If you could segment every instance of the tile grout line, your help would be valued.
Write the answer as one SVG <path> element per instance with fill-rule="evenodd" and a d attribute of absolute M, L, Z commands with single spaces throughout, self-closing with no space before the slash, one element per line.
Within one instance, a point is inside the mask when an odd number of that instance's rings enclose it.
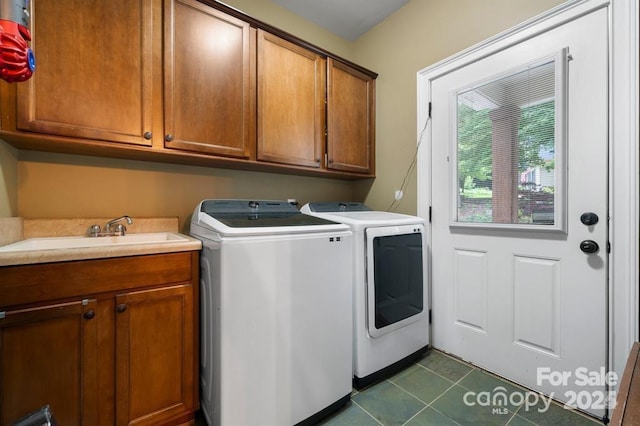
<path fill-rule="evenodd" d="M 516 416 L 520 419 L 524 421 L 533 426 L 539 426 L 538 424 L 531 421 L 521 416 L 517 416 L 517 412 L 520 410 L 518 409 L 507 423 L 505 426 L 508 426 L 513 420 Z"/>
<path fill-rule="evenodd" d="M 396 388 L 405 393 L 417 401 L 426 405 L 401 424 L 407 426 L 421 414 L 428 410 L 429 408 L 454 424 L 460 426 L 459 423 L 434 407 L 434 404 L 457 386 L 464 390 L 470 391 L 471 389 L 460 383 L 477 370 L 478 374 L 484 375 L 505 385 L 514 387 L 518 391 L 535 391 L 504 378 L 488 370 L 478 367 L 463 360 L 459 360 L 437 350 L 433 352 L 438 354 L 444 359 L 455 362 L 461 366 L 470 369 L 455 381 L 424 365 L 418 361 L 413 363 L 413 366 L 418 366 L 424 371 L 435 375 L 435 376 L 445 380 L 445 384 L 449 383 L 449 386 L 429 403 L 424 401 L 413 393 L 403 387 L 398 381 L 403 375 L 401 372 L 378 383 L 388 382 Z M 513 425 L 515 421 L 523 420 L 527 425 L 534 426 L 540 426 L 540 424 L 534 422 L 525 417 L 519 415 L 525 405 L 521 404 L 514 409 L 505 425 Z M 363 411 L 376 422 L 376 424 L 384 426 L 384 424 L 371 413 L 355 401 L 352 400 L 355 405 Z M 571 410 L 580 416 L 595 422 L 595 419 L 582 413 L 578 410 Z M 555 405 L 562 406 L 555 399 L 551 402 Z M 459 373 L 455 368 L 453 372 Z"/>
<path fill-rule="evenodd" d="M 507 384 L 514 385 L 514 383 L 507 381 L 491 372 L 485 370 L 463 360 L 459 360 L 450 356 L 445 353 L 439 352 L 442 356 L 463 366 L 470 368 L 470 370 L 454 383 L 455 384 L 468 391 L 472 390 L 460 383 L 463 380 L 475 370 L 476 370 L 493 378 Z M 446 380 L 451 381 L 450 379 L 427 367 L 417 362 L 416 364 L 428 371 L 433 373 Z M 519 405 L 512 416 L 509 421 L 513 419 L 522 406 Z M 441 395 L 432 401 L 432 404 L 452 388 L 450 387 Z M 519 385 L 515 384 L 514 388 L 519 388 L 522 390 L 527 390 Z"/>
<path fill-rule="evenodd" d="M 459 384 L 459 382 L 472 373 L 475 368 L 472 367 L 470 371 L 465 374 L 459 379 L 455 382 L 454 382 L 447 378 L 424 366 L 422 367 L 431 372 L 452 383 L 449 387 L 433 400 L 431 403 L 427 404 L 427 407 L 431 407 L 432 405 L 449 391 L 457 385 L 466 390 L 470 390 L 465 387 Z M 446 415 L 445 417 L 449 418 Z"/>
<path fill-rule="evenodd" d="M 452 419 L 444 413 L 439 410 L 436 408 L 432 406 L 430 408 L 432 409 L 443 416 L 444 417 L 448 419 L 452 422 L 459 426 L 463 426 L 461 424 L 457 422 L 453 419 Z"/>
<path fill-rule="evenodd" d="M 389 382 L 390 383 L 396 387 L 409 395 L 420 402 L 424 404 L 425 404 L 425 408 L 429 406 L 429 404 L 418 397 L 409 391 L 403 388 L 399 385 L 395 383 L 390 380 L 388 380 Z"/>
<path fill-rule="evenodd" d="M 417 363 L 416 365 L 417 365 L 426 370 L 437 375 L 438 376 L 454 384 L 460 384 L 458 383 L 474 370 L 478 368 L 474 367 L 468 367 L 471 369 L 466 373 L 461 377 L 461 378 L 454 382 L 454 381 L 449 378 L 445 376 L 444 376 L 436 371 L 429 368 L 421 364 Z M 466 389 L 463 385 L 462 387 Z M 458 362 L 460 361 L 455 361 Z"/>
<path fill-rule="evenodd" d="M 427 409 L 430 408 L 437 412 L 446 418 L 450 420 L 456 424 L 459 425 L 457 422 L 438 410 L 432 407 L 433 402 L 434 402 L 444 395 L 447 391 L 457 385 L 449 380 L 447 380 L 453 384 L 449 387 L 432 401 L 431 403 L 427 403 L 406 389 L 397 384 L 388 378 L 387 381 L 388 381 L 399 389 L 408 394 L 425 405 L 425 406 L 412 416 L 403 423 L 403 426 L 408 424 L 414 418 Z"/>
<path fill-rule="evenodd" d="M 454 383 L 467 390 L 472 390 L 467 387 L 461 384 L 460 382 L 475 370 L 492 378 L 499 381 L 511 386 L 519 390 L 526 391 L 535 391 L 527 388 L 517 383 L 510 381 L 487 370 L 485 370 L 472 364 L 469 364 L 463 361 L 459 361 L 449 357 L 451 359 L 461 364 L 469 367 L 471 369 L 467 373 Z M 449 381 L 453 381 L 452 380 L 425 366 L 418 364 L 423 368 Z"/>
<path fill-rule="evenodd" d="M 454 383 L 464 389 L 471 390 L 459 383 L 475 370 L 492 378 L 499 381 L 512 386 L 518 390 L 528 392 L 537 392 L 534 390 L 526 387 L 510 380 L 504 378 L 498 375 L 493 372 L 474 365 L 463 360 L 459 360 L 444 353 L 437 351 L 443 356 L 462 365 L 467 366 L 472 369 Z M 533 422 L 526 418 L 518 415 L 524 405 L 520 404 L 516 409 L 507 423 L 508 424 L 517 416 L 532 425 L 539 426 L 537 423 Z M 415 363 L 426 370 L 435 374 L 444 379 L 451 381 L 451 380 L 435 371 L 421 364 Z M 576 410 L 574 412 L 579 415 L 590 420 L 594 420 L 589 416 Z M 452 388 L 450 387 L 441 395 L 437 398 L 428 406 L 437 411 L 431 404 L 437 400 Z M 552 398 L 552 403 L 561 406 L 562 404 Z"/>
<path fill-rule="evenodd" d="M 432 405 L 441 398 L 454 387 L 458 386 L 468 391 L 471 390 L 459 383 L 476 370 L 483 372 L 474 366 L 469 366 L 470 370 L 461 377 L 455 382 L 451 381 L 449 378 L 445 377 L 434 371 L 425 366 L 418 364 L 427 371 L 431 372 L 444 379 L 452 383 L 448 388 L 426 406 L 422 411 L 427 408 L 430 408 L 437 412 L 449 420 L 456 424 L 460 426 L 460 424 L 450 417 L 443 413 Z M 515 412 L 509 420 L 509 422 L 516 416 Z M 460 361 L 453 360 L 463 365 Z M 518 409 L 516 412 L 521 408 L 518 405 Z"/>
<path fill-rule="evenodd" d="M 421 409 L 415 414 L 404 422 L 402 425 L 402 426 L 406 426 L 412 420 L 425 410 L 429 408 L 430 407 L 426 406 Z"/>
<path fill-rule="evenodd" d="M 370 413 L 363 407 L 354 400 L 351 400 L 352 402 L 353 403 L 362 410 L 369 416 L 377 423 L 382 426 L 384 426 L 377 418 Z"/>
<path fill-rule="evenodd" d="M 432 401 L 429 405 L 428 403 L 428 407 L 430 407 L 437 401 L 442 397 L 449 391 L 457 385 L 458 384 L 454 383 Z"/>
<path fill-rule="evenodd" d="M 457 362 L 472 369 L 455 383 L 464 389 L 471 390 L 459 383 L 461 381 L 474 370 L 477 370 L 481 373 L 491 377 L 496 380 L 512 386 L 518 390 L 526 392 L 535 392 L 540 393 L 535 390 L 503 377 L 491 371 L 470 363 L 462 359 L 455 358 L 445 353 L 438 351 L 442 356 Z M 597 419 L 595 419 L 591 416 L 578 410 L 572 409 L 571 411 L 575 414 L 587 419 L 597 422 Z M 509 422 L 522 410 L 523 405 L 521 403 L 517 408 Z M 563 403 L 557 400 L 551 396 L 551 403 L 562 407 Z M 531 421 L 524 417 L 518 416 L 533 425 L 540 426 L 536 423 Z M 439 374 L 425 366 L 418 364 L 429 371 Z M 446 379 L 446 377 L 442 376 L 441 377 Z"/>
<path fill-rule="evenodd" d="M 463 388 L 461 389 L 470 390 L 463 386 L 458 383 L 463 380 L 466 376 L 472 373 L 475 368 L 473 368 L 457 381 L 458 382 L 454 383 L 448 388 L 440 395 L 436 398 L 429 404 L 424 408 L 430 408 L 437 412 L 443 416 L 457 425 L 461 425 L 460 424 L 433 406 L 434 403 L 442 397 L 453 388 L 456 386 Z M 513 419 L 516 415 L 517 411 L 519 410 L 521 406 L 518 406 L 516 412 L 515 410 L 508 422 L 504 425 L 507 426 Z M 530 423 L 528 420 L 523 418 L 525 420 Z M 533 422 L 532 425 L 537 425 Z"/>
<path fill-rule="evenodd" d="M 427 409 L 430 408 L 449 420 L 456 424 L 460 426 L 456 421 L 440 411 L 433 407 L 433 404 L 442 397 L 450 390 L 456 386 L 460 386 L 457 382 L 453 382 L 445 377 L 440 375 L 425 367 L 421 365 L 421 367 L 430 372 L 432 372 L 451 383 L 451 385 L 439 395 L 435 398 L 429 403 L 427 403 L 414 395 L 410 392 L 399 385 L 389 380 L 389 382 L 418 400 L 426 405 L 413 416 L 402 425 L 405 425 L 422 412 Z M 471 373 L 472 369 L 459 379 L 458 382 Z"/>
<path fill-rule="evenodd" d="M 429 403 L 424 401 L 419 397 L 395 382 L 394 377 L 398 377 L 398 375 L 385 379 L 388 382 L 400 390 L 404 392 L 421 403 L 426 405 L 422 408 L 402 424 L 405 425 L 429 407 L 457 425 L 459 424 L 432 406 L 433 403 L 439 399 L 446 393 L 455 386 L 475 369 L 471 366 L 471 370 L 466 373 L 456 382 L 454 382 L 448 378 L 443 376 L 427 367 L 416 362 L 417 363 L 412 364 L 418 366 L 426 371 L 434 374 L 450 383 L 449 387 Z M 361 408 L 370 415 L 366 410 L 356 403 Z"/>

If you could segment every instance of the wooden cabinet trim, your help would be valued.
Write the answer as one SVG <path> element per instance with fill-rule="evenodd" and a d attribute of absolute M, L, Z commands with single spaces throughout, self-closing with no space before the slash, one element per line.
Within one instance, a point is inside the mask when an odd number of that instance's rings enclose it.
<path fill-rule="evenodd" d="M 192 281 L 192 257 L 194 252 L 183 252 L 166 254 L 66 262 L 0 267 L 0 310 L 4 307 L 37 303 L 44 301 L 85 296 L 140 287 L 162 285 Z"/>
<path fill-rule="evenodd" d="M 640 342 L 634 342 L 628 357 L 619 386 L 615 404 L 612 415 L 610 425 L 612 426 L 637 425 L 640 421 Z"/>
<path fill-rule="evenodd" d="M 341 57 L 298 37 L 250 16 L 236 9 L 216 0 L 197 0 L 232 16 L 236 17 L 251 24 L 251 26 L 264 30 L 281 38 L 289 41 L 328 58 L 333 58 L 369 76 L 374 79 L 377 78 L 378 74 L 361 66 Z"/>

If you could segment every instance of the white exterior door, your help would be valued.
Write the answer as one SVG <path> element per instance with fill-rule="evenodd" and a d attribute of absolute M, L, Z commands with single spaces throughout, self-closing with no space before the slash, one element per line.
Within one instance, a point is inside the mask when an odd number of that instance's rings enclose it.
<path fill-rule="evenodd" d="M 431 80 L 431 143 L 432 269 L 432 345 L 523 385 L 600 416 L 604 415 L 608 361 L 608 281 L 608 13 L 603 7 L 458 68 Z"/>

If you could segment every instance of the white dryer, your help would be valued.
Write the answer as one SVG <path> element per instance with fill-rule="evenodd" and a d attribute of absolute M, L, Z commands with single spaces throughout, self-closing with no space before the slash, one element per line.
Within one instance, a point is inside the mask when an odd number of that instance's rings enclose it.
<path fill-rule="evenodd" d="M 354 258 L 353 264 L 354 338 L 354 387 L 360 388 L 392 374 L 417 359 L 429 348 L 429 314 L 426 245 L 423 218 L 389 212 L 373 211 L 362 203 L 344 202 L 319 202 L 304 205 L 300 212 L 317 217 L 348 225 L 353 233 Z"/>
<path fill-rule="evenodd" d="M 201 405 L 208 424 L 234 426 L 316 424 L 318 419 L 339 408 L 350 399 L 352 388 L 352 350 L 351 233 L 348 226 L 301 214 L 295 206 L 283 201 L 204 200 L 195 207 L 189 233 L 202 241 L 201 269 Z"/>

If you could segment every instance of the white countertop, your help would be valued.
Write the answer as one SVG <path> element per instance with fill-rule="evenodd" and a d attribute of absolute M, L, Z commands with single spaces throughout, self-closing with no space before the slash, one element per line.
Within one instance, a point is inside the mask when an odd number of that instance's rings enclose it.
<path fill-rule="evenodd" d="M 174 240 L 169 240 L 156 243 L 152 242 L 145 242 L 130 244 L 123 244 L 103 245 L 91 247 L 57 248 L 33 250 L 0 251 L 0 266 L 8 266 L 107 258 L 156 254 L 200 250 L 202 246 L 201 241 L 186 235 L 177 232 L 177 218 L 146 218 L 134 219 L 134 225 L 130 226 L 131 230 L 127 235 L 146 232 L 166 232 L 173 233 L 181 237 Z M 20 235 L 23 239 L 83 235 L 79 230 L 86 229 L 86 223 L 103 223 L 101 219 L 39 219 L 35 220 L 23 219 L 24 222 L 4 219 L 3 234 L 7 235 L 11 230 L 13 235 Z M 7 224 L 14 226 L 23 226 L 23 230 L 18 231 L 7 229 Z M 62 228 L 66 231 L 62 236 L 59 231 L 54 232 L 50 229 L 58 230 Z M 17 241 L 3 242 L 2 246 L 6 246 Z"/>

